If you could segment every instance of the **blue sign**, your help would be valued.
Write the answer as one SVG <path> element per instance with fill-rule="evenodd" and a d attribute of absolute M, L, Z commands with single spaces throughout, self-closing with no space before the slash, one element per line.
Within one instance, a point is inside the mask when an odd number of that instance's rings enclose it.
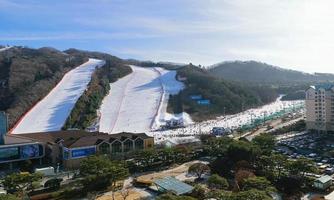
<path fill-rule="evenodd" d="M 85 157 L 92 155 L 96 153 L 96 151 L 95 147 L 92 147 L 88 148 L 78 149 L 74 149 L 70 152 L 72 152 L 72 158 L 76 158 Z"/>
<path fill-rule="evenodd" d="M 202 99 L 202 95 L 192 95 L 189 97 L 193 100 L 198 100 Z"/>
<path fill-rule="evenodd" d="M 204 100 L 199 100 L 198 99 L 197 104 L 202 105 L 210 105 L 210 100 L 202 99 Z"/>
<path fill-rule="evenodd" d="M 30 158 L 39 157 L 40 155 L 40 150 L 39 145 L 35 144 L 36 145 L 31 145 L 21 146 L 20 149 L 20 158 Z"/>

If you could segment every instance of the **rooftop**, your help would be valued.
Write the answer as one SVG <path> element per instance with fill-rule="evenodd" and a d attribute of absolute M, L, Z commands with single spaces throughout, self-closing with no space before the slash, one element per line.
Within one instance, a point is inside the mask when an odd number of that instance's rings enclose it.
<path fill-rule="evenodd" d="M 322 89 L 327 90 L 331 90 L 334 86 L 334 84 L 332 83 L 321 83 L 323 84 L 319 84 L 312 86 L 311 87 L 316 90 Z"/>
<path fill-rule="evenodd" d="M 93 146 L 98 144 L 106 140 L 110 142 L 117 140 L 123 141 L 129 138 L 134 140 L 138 137 L 142 139 L 152 138 L 143 133 L 125 133 L 125 132 L 114 134 L 110 134 L 98 132 L 88 132 L 80 130 L 73 130 L 69 131 L 45 132 L 36 133 L 22 134 L 19 135 L 24 138 L 29 138 L 33 140 L 53 144 L 62 141 L 63 145 L 68 148 L 71 148 L 87 146 Z"/>
<path fill-rule="evenodd" d="M 190 193 L 193 189 L 193 187 L 187 184 L 172 177 L 164 177 L 166 178 L 154 180 L 156 181 L 153 182 L 159 187 L 166 191 L 169 191 L 177 195 L 181 195 L 183 194 Z"/>
<path fill-rule="evenodd" d="M 323 175 L 325 176 L 322 176 L 319 178 L 315 180 L 315 181 L 323 183 L 327 183 L 327 182 L 332 180 L 332 177 L 327 175 Z"/>
<path fill-rule="evenodd" d="M 23 137 L 19 135 L 4 135 L 4 145 L 12 145 L 19 144 L 30 143 L 37 142 L 33 140 L 28 138 Z"/>

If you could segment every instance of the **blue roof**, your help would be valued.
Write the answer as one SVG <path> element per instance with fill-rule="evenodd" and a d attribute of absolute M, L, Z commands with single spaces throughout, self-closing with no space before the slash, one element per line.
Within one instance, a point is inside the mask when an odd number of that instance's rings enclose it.
<path fill-rule="evenodd" d="M 190 193 L 193 189 L 193 187 L 187 184 L 172 177 L 164 177 L 166 178 L 154 180 L 154 182 L 157 186 L 165 191 L 169 191 L 177 195 L 182 195 L 188 193 Z"/>

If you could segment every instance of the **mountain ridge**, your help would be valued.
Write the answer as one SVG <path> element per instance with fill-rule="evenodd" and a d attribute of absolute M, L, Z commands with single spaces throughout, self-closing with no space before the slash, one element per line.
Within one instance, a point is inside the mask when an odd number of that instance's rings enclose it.
<path fill-rule="evenodd" d="M 206 68 L 213 76 L 226 79 L 235 81 L 258 82 L 263 82 L 270 83 L 277 82 L 275 83 L 294 82 L 315 82 L 334 81 L 334 74 L 328 73 L 321 73 L 315 72 L 314 74 L 291 69 L 288 69 L 268 64 L 267 63 L 250 60 L 251 61 L 227 61 L 215 64 L 211 66 Z"/>

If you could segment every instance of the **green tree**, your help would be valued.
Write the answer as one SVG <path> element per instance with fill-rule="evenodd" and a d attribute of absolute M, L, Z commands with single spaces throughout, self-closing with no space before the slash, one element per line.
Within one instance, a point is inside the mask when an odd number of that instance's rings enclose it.
<path fill-rule="evenodd" d="M 268 194 L 275 191 L 275 188 L 272 186 L 270 181 L 269 181 L 264 177 L 251 177 L 244 180 L 242 185 L 241 190 L 245 191 L 247 190 L 256 189 L 258 190 L 267 192 Z"/>
<path fill-rule="evenodd" d="M 40 181 L 42 178 L 42 174 L 38 173 L 32 173 L 34 174 L 26 173 L 14 173 L 5 177 L 2 183 L 5 189 L 8 191 L 18 192 L 18 193 L 23 195 L 24 194 L 27 192 L 31 191 L 33 188 L 33 183 L 36 182 Z"/>
<path fill-rule="evenodd" d="M 210 176 L 208 180 L 208 184 L 210 188 L 219 189 L 227 189 L 229 186 L 228 181 L 224 178 L 216 174 L 214 174 Z"/>
<path fill-rule="evenodd" d="M 92 156 L 83 160 L 80 167 L 80 174 L 84 176 L 83 185 L 87 188 L 92 190 L 97 189 L 104 188 L 110 185 L 114 188 L 117 186 L 115 182 L 125 179 L 129 173 L 127 168 L 124 165 L 124 164 L 118 161 L 112 161 L 104 156 Z"/>
<path fill-rule="evenodd" d="M 266 194 L 266 192 L 254 189 L 250 189 L 252 190 L 242 191 L 232 195 L 232 200 L 272 200 L 272 198 Z"/>
<path fill-rule="evenodd" d="M 205 145 L 205 149 L 207 153 L 211 156 L 216 156 L 220 157 L 225 155 L 228 149 L 228 148 L 233 141 L 231 138 L 225 137 L 221 137 L 219 138 L 211 138 L 211 139 L 207 141 L 207 145 Z"/>
<path fill-rule="evenodd" d="M 249 142 L 243 141 L 235 141 L 231 143 L 227 150 L 227 155 L 229 159 L 235 163 L 236 163 L 239 161 L 243 160 L 247 161 L 251 163 L 260 155 L 260 149 L 256 146 Z"/>
<path fill-rule="evenodd" d="M 251 190 L 243 191 L 235 193 L 224 191 L 221 192 L 217 199 L 224 200 L 272 200 L 272 198 L 263 191 L 262 191 L 254 189 Z"/>
<path fill-rule="evenodd" d="M 52 178 L 54 179 L 50 179 L 45 182 L 44 185 L 45 188 L 51 188 L 56 190 L 60 188 L 60 185 L 63 180 L 62 178 Z"/>
<path fill-rule="evenodd" d="M 155 159 L 157 158 L 157 154 L 155 150 L 153 149 L 144 149 L 146 150 L 142 150 L 138 152 L 138 159 L 139 159 L 141 164 L 144 169 L 149 169 L 152 165 L 153 164 Z"/>
<path fill-rule="evenodd" d="M 267 133 L 263 133 L 255 137 L 254 138 L 252 141 L 255 145 L 260 146 L 258 147 L 262 150 L 263 154 L 267 155 L 271 154 L 271 153 L 275 146 L 275 137 L 271 134 Z"/>
<path fill-rule="evenodd" d="M 192 197 L 202 200 L 202 199 L 206 199 L 206 195 L 207 191 L 205 187 L 203 185 L 197 184 L 196 184 L 193 189 L 192 193 L 191 194 Z"/>
<path fill-rule="evenodd" d="M 295 194 L 295 193 L 299 193 L 301 190 L 302 185 L 302 181 L 300 177 L 288 176 L 283 176 L 278 180 L 276 185 L 278 189 L 288 195 Z"/>
<path fill-rule="evenodd" d="M 288 166 L 290 173 L 290 174 L 300 176 L 303 178 L 304 178 L 306 173 L 313 173 L 317 171 L 316 166 L 315 168 L 314 162 L 308 159 L 304 158 L 300 158 L 295 161 L 291 161 L 288 165 Z"/>
<path fill-rule="evenodd" d="M 0 194 L 0 200 L 21 200 L 19 198 L 14 195 L 10 194 Z"/>
<path fill-rule="evenodd" d="M 157 200 L 195 200 L 197 199 L 189 196 L 177 196 L 173 194 L 169 193 L 165 194 L 163 194 L 158 196 L 156 199 Z"/>
<path fill-rule="evenodd" d="M 210 169 L 207 164 L 201 163 L 200 162 L 198 163 L 193 164 L 189 167 L 188 172 L 188 173 L 192 173 L 197 175 L 198 179 L 201 179 L 202 175 L 209 172 L 210 170 Z"/>

